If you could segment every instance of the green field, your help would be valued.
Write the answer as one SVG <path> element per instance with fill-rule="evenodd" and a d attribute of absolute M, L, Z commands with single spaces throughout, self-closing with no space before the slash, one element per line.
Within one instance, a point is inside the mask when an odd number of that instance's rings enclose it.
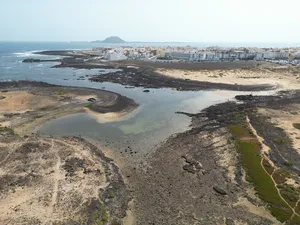
<path fill-rule="evenodd" d="M 246 126 L 242 125 L 232 125 L 227 126 L 236 139 L 235 143 L 240 156 L 242 166 L 246 172 L 247 176 L 247 180 L 253 184 L 256 192 L 260 199 L 267 203 L 267 208 L 271 211 L 272 215 L 282 222 L 288 221 L 291 217 L 293 213 L 289 206 L 282 200 L 270 176 L 264 169 L 261 164 L 262 158 L 260 154 L 260 143 L 254 138 L 249 130 Z"/>

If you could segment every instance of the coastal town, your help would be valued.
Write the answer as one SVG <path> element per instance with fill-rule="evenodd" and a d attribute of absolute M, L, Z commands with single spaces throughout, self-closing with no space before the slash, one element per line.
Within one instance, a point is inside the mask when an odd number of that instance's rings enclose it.
<path fill-rule="evenodd" d="M 112 61 L 127 60 L 140 60 L 169 63 L 176 62 L 185 62 L 230 61 L 249 60 L 266 61 L 283 65 L 290 65 L 295 66 L 300 65 L 300 47 L 288 48 L 248 48 L 244 47 L 234 48 L 211 47 L 203 48 L 187 46 L 183 47 L 156 47 L 152 46 L 146 47 L 140 47 L 122 46 L 120 47 L 98 47 L 91 50 L 86 50 L 82 52 L 100 59 Z"/>

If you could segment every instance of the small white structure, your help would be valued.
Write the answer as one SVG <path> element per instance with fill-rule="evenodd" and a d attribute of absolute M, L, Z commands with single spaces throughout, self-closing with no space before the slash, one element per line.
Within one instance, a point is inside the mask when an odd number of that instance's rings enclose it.
<path fill-rule="evenodd" d="M 112 52 L 114 53 L 108 53 L 107 56 L 107 60 L 112 61 L 125 60 L 128 58 L 122 53 Z"/>

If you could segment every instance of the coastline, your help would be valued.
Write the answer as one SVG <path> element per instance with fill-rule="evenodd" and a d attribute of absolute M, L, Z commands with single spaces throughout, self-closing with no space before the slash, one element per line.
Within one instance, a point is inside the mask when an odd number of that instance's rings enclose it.
<path fill-rule="evenodd" d="M 148 156 L 140 163 L 126 162 L 125 158 L 119 158 L 115 152 L 89 140 L 80 139 L 84 145 L 90 146 L 89 142 L 93 144 L 95 151 L 102 153 L 109 157 L 110 164 L 103 163 L 103 165 L 113 169 L 116 180 L 111 183 L 113 187 L 101 183 L 101 206 L 94 204 L 94 211 L 103 213 L 97 214 L 97 220 L 104 224 L 114 223 L 122 224 L 193 224 L 226 223 L 271 224 L 275 223 L 297 224 L 298 220 L 297 214 L 290 214 L 289 208 L 298 213 L 298 203 L 285 194 L 288 189 L 298 190 L 299 176 L 298 163 L 300 159 L 296 147 L 290 143 L 289 137 L 297 133 L 290 123 L 284 124 L 272 124 L 269 117 L 276 115 L 281 119 L 285 113 L 289 113 L 288 121 L 300 122 L 297 116 L 300 112 L 299 91 L 288 90 L 284 92 L 279 92 L 275 95 L 258 96 L 252 95 L 236 96 L 237 102 L 231 101 L 211 106 L 198 113 L 178 112 L 192 118 L 192 122 L 188 131 L 173 135 L 159 145 L 152 154 Z M 284 80 L 289 74 L 285 74 L 282 79 L 278 79 L 275 83 L 268 77 L 265 84 L 261 85 L 261 78 L 250 78 L 255 75 L 250 74 L 248 78 L 243 77 L 250 69 L 240 69 L 241 73 L 237 74 L 232 70 L 222 70 L 226 75 L 212 78 L 210 82 L 205 79 L 215 73 L 219 74 L 220 70 L 199 71 L 206 74 L 202 77 L 197 77 L 198 71 L 190 72 L 184 80 L 181 73 L 175 74 L 168 70 L 166 75 L 157 74 L 154 68 L 127 68 L 119 62 L 107 66 L 114 68 L 122 68 L 123 72 L 111 73 L 105 76 L 101 75 L 95 78 L 128 85 L 149 88 L 174 88 L 179 91 L 188 90 L 202 90 L 221 89 L 254 91 L 263 90 L 273 90 L 278 88 L 278 80 Z M 251 171 L 246 163 L 242 161 L 243 154 L 235 144 L 240 141 L 254 143 L 257 148 L 255 154 L 265 160 L 260 166 L 268 173 L 269 169 L 274 165 L 276 174 L 269 174 L 266 179 L 272 178 L 277 182 L 268 187 L 272 192 L 277 189 L 282 204 L 277 213 L 272 209 L 278 207 L 268 200 L 268 194 L 262 197 L 261 190 L 256 188 L 261 180 L 248 180 L 247 176 L 251 176 Z M 105 102 L 98 107 L 100 114 L 117 118 L 125 113 L 132 112 L 132 107 L 138 106 L 132 101 L 115 93 L 97 90 Z M 94 89 L 64 87 L 59 85 L 61 89 L 56 94 L 60 102 L 74 101 L 66 111 L 82 112 L 87 104 L 87 99 L 95 97 Z M 99 63 L 79 63 L 74 66 L 73 62 L 62 65 L 76 68 L 103 68 Z M 262 139 L 271 148 L 270 155 L 260 154 L 260 145 L 256 143 Z M 26 81 L 12 84 L 13 91 L 26 91 Z M 67 92 L 68 88 L 75 90 L 84 89 L 85 97 L 72 95 Z M 298 84 L 291 86 L 294 82 L 286 84 L 284 88 L 298 88 Z M 299 191 L 293 191 L 293 195 L 298 202 L 300 196 Z M 58 87 L 42 83 L 43 89 Z M 236 129 L 243 129 L 243 134 L 236 133 Z M 29 82 L 30 89 L 35 88 L 34 84 Z M 12 120 L 21 115 L 12 115 Z M 43 95 L 45 101 L 49 91 Z M 58 113 L 50 110 L 46 108 L 46 112 Z M 123 100 L 122 104 L 117 103 L 119 99 Z M 134 81 L 127 80 L 134 76 Z M 145 81 L 146 76 L 152 77 Z M 0 88 L 6 86 L 0 83 Z M 298 137 L 293 137 L 295 143 Z M 90 159 L 87 154 L 84 159 Z M 254 83 L 252 79 L 259 80 Z M 170 78 L 165 75 L 174 76 Z M 242 76 L 238 78 L 233 75 Z"/>
<path fill-rule="evenodd" d="M 112 92 L 88 88 L 58 86 L 41 82 L 19 81 L 0 83 L 1 108 L 0 115 L 0 144 L 1 148 L 0 163 L 1 178 L 0 187 L 0 196 L 2 204 L 0 203 L 1 223 L 29 223 L 34 222 L 35 224 L 46 223 L 77 221 L 81 224 L 90 224 L 108 221 L 108 216 L 111 221 L 118 221 L 126 215 L 127 205 L 130 199 L 130 195 L 118 169 L 109 158 L 105 157 L 100 149 L 81 138 L 75 137 L 64 137 L 40 136 L 38 131 L 34 132 L 39 126 L 52 119 L 62 116 L 85 111 L 84 107 L 88 104 L 90 96 L 94 97 L 95 103 L 98 103 L 98 107 L 103 106 L 107 113 L 121 111 L 124 115 L 127 109 L 133 111 L 137 105 L 133 100 Z M 32 215 L 32 210 L 40 213 Z"/>
<path fill-rule="evenodd" d="M 279 89 L 294 89 L 299 87 L 300 70 L 298 67 L 284 66 L 280 66 L 271 63 L 254 61 L 220 62 L 198 62 L 176 63 L 166 63 L 134 60 L 114 61 L 104 61 L 97 58 L 82 51 L 63 52 L 59 51 L 43 52 L 36 52 L 36 54 L 52 55 L 59 54 L 67 55 L 70 57 L 61 59 L 60 64 L 55 66 L 55 68 L 68 67 L 80 69 L 117 69 L 120 71 L 112 72 L 107 74 L 95 75 L 89 78 L 90 81 L 97 82 L 110 82 L 133 87 L 154 88 L 173 88 L 179 91 L 192 91 L 218 89 L 225 90 L 248 91 L 258 91 Z"/>

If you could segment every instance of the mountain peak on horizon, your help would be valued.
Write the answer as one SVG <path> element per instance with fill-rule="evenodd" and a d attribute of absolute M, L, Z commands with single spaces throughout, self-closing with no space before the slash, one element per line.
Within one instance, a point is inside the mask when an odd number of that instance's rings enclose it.
<path fill-rule="evenodd" d="M 126 41 L 125 41 L 119 37 L 117 36 L 112 36 L 108 37 L 102 41 L 96 40 L 98 41 L 92 41 L 95 43 L 99 42 L 104 43 L 126 43 Z"/>

